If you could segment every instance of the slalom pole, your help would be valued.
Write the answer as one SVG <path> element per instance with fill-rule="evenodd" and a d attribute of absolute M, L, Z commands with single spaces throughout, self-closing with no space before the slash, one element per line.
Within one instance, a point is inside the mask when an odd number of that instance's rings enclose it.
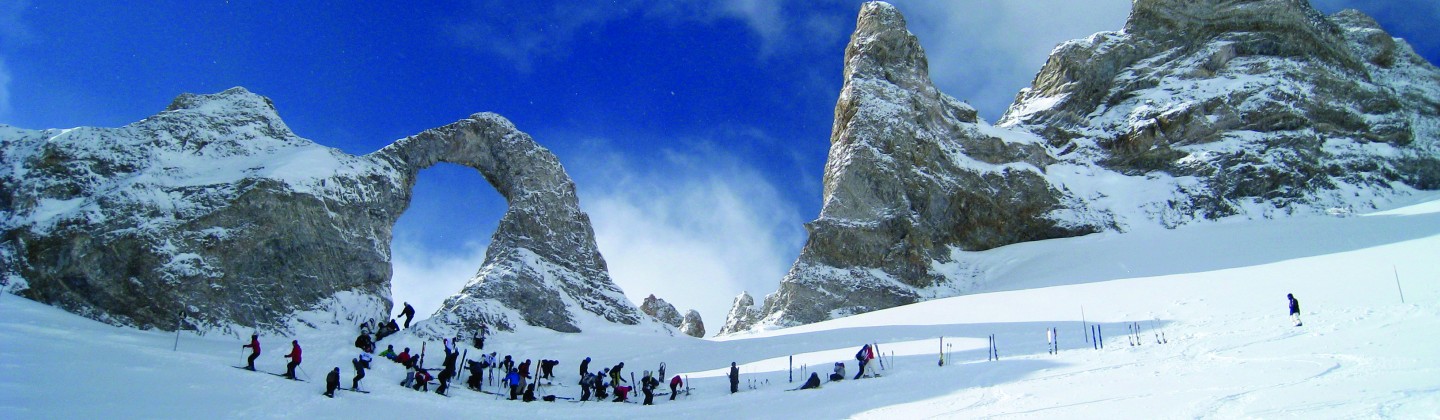
<path fill-rule="evenodd" d="M 1083 305 L 1081 306 L 1082 318 L 1082 327 L 1083 327 L 1088 330 L 1090 329 L 1086 320 L 1085 321 L 1085 316 L 1084 312 Z M 1088 333 L 1086 336 L 1086 342 L 1090 344 L 1090 338 Z"/>

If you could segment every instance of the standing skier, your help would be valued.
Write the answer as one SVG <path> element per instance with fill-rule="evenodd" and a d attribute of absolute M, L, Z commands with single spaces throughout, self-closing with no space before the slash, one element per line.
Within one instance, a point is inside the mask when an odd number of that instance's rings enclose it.
<path fill-rule="evenodd" d="M 413 318 L 415 314 L 414 308 L 407 302 L 405 302 L 404 307 L 400 314 L 400 315 L 405 317 L 404 328 L 408 329 Z"/>
<path fill-rule="evenodd" d="M 738 392 L 739 376 L 739 372 L 735 362 L 732 362 L 728 376 L 729 377 L 731 393 L 733 394 Z"/>
<path fill-rule="evenodd" d="M 292 359 L 287 365 L 287 371 L 284 376 L 290 379 L 299 380 L 295 375 L 295 369 L 301 364 L 301 348 L 298 344 L 298 340 L 292 340 L 292 351 L 283 357 Z"/>
<path fill-rule="evenodd" d="M 1293 294 L 1287 294 L 1287 296 L 1289 307 L 1289 314 L 1295 326 L 1302 326 L 1303 324 L 1299 318 L 1300 312 L 1298 300 L 1293 297 Z"/>
<path fill-rule="evenodd" d="M 505 382 L 509 387 L 509 400 L 516 400 L 521 391 L 521 378 L 517 370 L 510 368 L 505 378 Z"/>
<path fill-rule="evenodd" d="M 255 372 L 254 362 L 259 356 L 261 352 L 261 348 L 258 339 L 258 333 L 252 334 L 251 343 L 246 345 L 242 345 L 242 348 L 252 348 L 253 350 L 252 354 L 248 357 L 246 370 L 247 369 Z"/>
<path fill-rule="evenodd" d="M 650 372 L 646 371 L 644 377 L 641 381 L 642 385 L 641 389 L 645 396 L 645 398 L 642 405 L 653 405 L 654 390 L 659 384 L 659 380 L 651 376 Z"/>
<path fill-rule="evenodd" d="M 334 393 L 339 387 L 339 378 L 340 368 L 336 367 L 327 375 L 326 382 L 326 391 L 322 394 L 330 398 L 334 398 Z"/>
<path fill-rule="evenodd" d="M 588 366 L 591 361 L 591 357 L 586 357 L 580 364 L 579 369 L 579 373 L 582 379 L 588 375 Z"/>
<path fill-rule="evenodd" d="M 365 377 L 365 369 L 370 368 L 370 362 L 372 361 L 372 357 L 367 353 L 361 352 L 357 358 L 352 359 L 352 365 L 355 367 L 356 375 L 352 380 L 352 385 L 351 390 L 358 390 L 358 382 Z"/>
<path fill-rule="evenodd" d="M 870 362 L 875 356 L 870 345 L 866 344 L 859 350 L 855 356 L 859 364 L 857 375 L 853 379 L 859 379 L 863 376 L 867 377 L 873 375 L 873 367 Z"/>

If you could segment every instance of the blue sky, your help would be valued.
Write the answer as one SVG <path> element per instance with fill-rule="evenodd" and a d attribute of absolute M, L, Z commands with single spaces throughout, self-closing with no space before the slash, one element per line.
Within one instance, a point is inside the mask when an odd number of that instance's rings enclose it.
<path fill-rule="evenodd" d="M 582 207 L 592 215 L 601 249 L 618 284 L 637 302 L 651 292 L 685 309 L 699 309 L 712 331 L 719 328 L 732 297 L 746 289 L 758 298 L 773 291 L 804 243 L 803 223 L 818 215 L 821 178 L 846 44 L 860 1 L 508 2 L 504 1 L 421 2 L 420 6 L 390 2 L 182 1 L 137 2 L 0 0 L 0 123 L 29 128 L 124 125 L 161 111 L 180 92 L 213 93 L 238 85 L 272 98 L 285 121 L 300 136 L 355 154 L 371 153 L 392 141 L 484 111 L 501 113 L 558 155 L 579 188 Z M 929 53 L 933 78 L 944 92 L 973 104 L 992 122 L 1029 81 L 1056 43 L 1123 26 L 1129 0 L 964 1 L 896 3 Z M 474 274 L 505 203 L 475 171 L 443 164 L 421 173 L 413 204 L 395 229 L 396 299 L 411 301 L 426 315 Z M 1352 6 L 1367 12 L 1434 62 L 1440 57 L 1440 39 L 1424 27 L 1440 22 L 1440 1 L 1317 0 L 1315 6 L 1328 13 Z"/>

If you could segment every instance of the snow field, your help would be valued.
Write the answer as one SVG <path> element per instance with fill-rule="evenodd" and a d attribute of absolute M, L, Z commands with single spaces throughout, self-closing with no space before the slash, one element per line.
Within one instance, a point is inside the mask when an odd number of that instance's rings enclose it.
<path fill-rule="evenodd" d="M 556 387 L 542 387 L 536 394 L 576 398 L 579 359 L 592 356 L 591 371 L 626 362 L 626 378 L 667 362 L 669 374 L 689 375 L 694 392 L 673 402 L 661 396 L 653 407 L 605 402 L 515 403 L 465 389 L 457 379 L 451 397 L 420 393 L 397 386 L 404 374 L 398 365 L 378 358 L 360 386 L 372 394 L 339 391 L 335 399 L 322 397 L 324 373 L 338 365 L 343 386 L 349 386 L 355 329 L 348 324 L 298 328 L 309 383 L 231 368 L 244 363 L 241 337 L 182 333 L 175 352 L 175 334 L 110 327 L 8 294 L 0 298 L 0 418 L 425 418 L 435 416 L 529 416 L 541 418 L 691 417 L 696 418 L 976 418 L 1432 418 L 1440 416 L 1440 370 L 1433 332 L 1440 329 L 1440 200 L 1430 197 L 1416 205 L 1364 216 L 1227 222 L 1021 244 L 970 255 L 990 280 L 984 293 L 941 299 L 804 326 L 712 339 L 674 337 L 645 328 L 587 324 L 582 335 L 530 330 L 496 335 L 487 341 L 487 350 L 531 360 L 558 359 Z M 835 361 L 845 361 L 849 376 L 857 372 L 853 354 L 865 342 L 877 342 L 888 358 L 881 377 L 824 384 L 821 389 L 791 392 L 814 370 L 826 377 Z M 263 336 L 259 370 L 283 373 L 289 338 Z M 1304 327 L 1291 327 L 1286 311 L 1286 292 L 1300 299 Z M 742 371 L 741 393 L 730 396 L 724 374 L 732 360 Z M 1102 325 L 1106 348 L 1098 350 L 1084 340 L 1087 325 Z M 421 340 L 403 333 L 380 343 L 419 350 Z M 1045 328 L 1059 329 L 1060 354 L 1046 353 Z M 951 345 L 950 362 L 938 368 L 939 336 Z M 1129 323 L 1139 323 L 1141 346 L 1129 346 L 1126 334 Z M 987 336 L 995 334 L 1000 360 L 986 361 Z M 428 366 L 440 364 L 440 342 L 427 343 Z M 787 367 L 791 354 L 798 369 L 791 384 Z M 1169 344 L 1155 344 L 1155 333 L 1163 333 Z M 1401 304 L 1396 272 L 1406 300 Z"/>

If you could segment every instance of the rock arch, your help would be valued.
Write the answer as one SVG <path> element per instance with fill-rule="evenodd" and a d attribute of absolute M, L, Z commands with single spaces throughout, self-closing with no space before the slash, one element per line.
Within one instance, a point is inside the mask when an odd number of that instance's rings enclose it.
<path fill-rule="evenodd" d="M 476 331 L 481 324 L 507 331 L 521 322 L 562 332 L 580 332 L 573 307 L 612 322 L 634 325 L 640 321 L 639 313 L 609 277 L 607 265 L 598 250 L 588 216 L 580 210 L 574 184 L 553 153 L 542 147 L 507 120 L 493 113 L 483 113 L 402 139 L 372 155 L 400 169 L 405 200 L 407 204 L 418 172 L 443 161 L 476 169 L 507 201 L 508 207 L 492 237 L 483 265 L 473 279 L 457 294 L 446 300 L 432 318 L 421 326 L 421 331 L 443 336 Z"/>

